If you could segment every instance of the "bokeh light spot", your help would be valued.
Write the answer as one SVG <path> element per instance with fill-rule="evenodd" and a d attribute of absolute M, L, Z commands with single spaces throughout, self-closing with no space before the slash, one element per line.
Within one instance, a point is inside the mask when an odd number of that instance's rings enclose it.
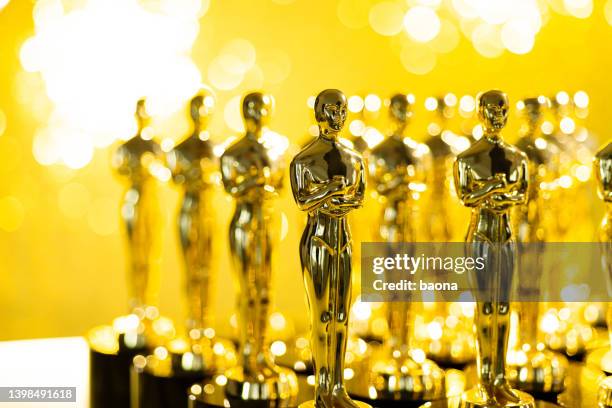
<path fill-rule="evenodd" d="M 438 35 L 431 41 L 431 45 L 434 50 L 440 53 L 447 53 L 452 51 L 458 46 L 460 39 L 460 35 L 458 30 L 454 24 L 450 21 L 446 19 L 440 19 L 440 30 Z"/>
<path fill-rule="evenodd" d="M 474 47 L 479 54 L 488 58 L 494 58 L 503 54 L 504 48 L 502 43 L 500 30 L 498 26 L 482 23 L 475 28 L 472 33 L 472 42 Z"/>
<path fill-rule="evenodd" d="M 429 7 L 420 6 L 416 6 L 409 9 L 404 16 L 403 23 L 407 33 L 414 40 L 418 42 L 428 42 L 434 39 L 439 33 L 441 24 L 437 13 Z"/>
<path fill-rule="evenodd" d="M 408 45 L 403 48 L 400 55 L 400 59 L 402 64 L 406 70 L 414 74 L 423 75 L 428 73 L 435 67 L 437 60 L 436 55 L 432 50 L 427 47 L 412 45 Z"/>
<path fill-rule="evenodd" d="M 374 31 L 381 35 L 388 36 L 392 36 L 401 32 L 403 26 L 402 7 L 397 2 L 391 1 L 384 1 L 377 4 L 372 7 L 369 13 L 369 23 Z"/>
<path fill-rule="evenodd" d="M 517 54 L 525 54 L 531 51 L 534 45 L 535 39 L 535 33 L 531 32 L 531 27 L 525 21 L 519 20 L 511 20 L 504 24 L 501 30 L 501 39 L 504 46 L 511 52 Z"/>

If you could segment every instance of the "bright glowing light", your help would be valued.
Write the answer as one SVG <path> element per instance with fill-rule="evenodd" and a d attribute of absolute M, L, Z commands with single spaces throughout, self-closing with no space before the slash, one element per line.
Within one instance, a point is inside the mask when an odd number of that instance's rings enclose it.
<path fill-rule="evenodd" d="M 574 95 L 573 99 L 576 106 L 579 108 L 583 109 L 588 107 L 589 103 L 589 97 L 587 93 L 583 91 L 577 91 Z"/>
<path fill-rule="evenodd" d="M 575 123 L 572 119 L 568 117 L 564 117 L 560 122 L 560 127 L 562 132 L 566 134 L 572 134 L 575 130 Z"/>
<path fill-rule="evenodd" d="M 563 4 L 566 10 L 573 16 L 579 18 L 588 18 L 592 14 L 593 8 L 593 4 L 592 0 L 563 0 Z"/>
<path fill-rule="evenodd" d="M 6 4 L 7 6 L 10 0 L 0 0 L 0 12 L 5 6 L 6 8 Z"/>
<path fill-rule="evenodd" d="M 441 23 L 437 13 L 429 7 L 421 6 L 416 6 L 409 9 L 404 16 L 403 23 L 407 33 L 414 41 L 426 43 L 432 40 L 437 36 L 440 31 Z"/>
<path fill-rule="evenodd" d="M 570 99 L 569 94 L 565 91 L 559 91 L 556 95 L 555 100 L 561 105 L 566 105 L 569 103 Z"/>
<path fill-rule="evenodd" d="M 426 110 L 431 111 L 432 111 L 436 110 L 438 106 L 438 102 L 436 98 L 434 97 L 428 97 L 425 101 L 425 106 Z"/>
<path fill-rule="evenodd" d="M 66 12 L 60 0 L 40 0 L 34 8 L 35 35 L 25 41 L 20 51 L 20 59 L 24 70 L 40 73 L 44 81 L 47 94 L 54 106 L 46 128 L 41 130 L 34 142 L 33 153 L 40 164 L 62 163 L 73 168 L 83 168 L 92 158 L 94 148 L 107 146 L 117 139 L 133 135 L 133 115 L 135 103 L 142 96 L 147 96 L 149 114 L 166 117 L 182 108 L 184 103 L 198 88 L 202 78 L 189 53 L 199 30 L 198 18 L 208 7 L 208 1 L 194 0 L 149 2 L 145 4 L 136 0 L 84 0 L 73 10 Z"/>
<path fill-rule="evenodd" d="M 348 98 L 348 108 L 350 112 L 357 113 L 361 111 L 363 109 L 364 105 L 364 101 L 360 96 L 354 95 Z M 313 102 L 313 106 L 311 107 L 314 107 L 314 99 Z"/>
<path fill-rule="evenodd" d="M 391 1 L 384 1 L 375 5 L 370 9 L 369 16 L 369 23 L 374 31 L 381 35 L 388 36 L 392 36 L 401 32 L 403 25 L 403 21 L 402 17 L 403 11 L 402 7 L 397 2 Z"/>
<path fill-rule="evenodd" d="M 365 97 L 364 103 L 365 107 L 368 111 L 373 112 L 379 111 L 382 105 L 382 102 L 379 96 L 374 94 L 370 94 Z"/>
<path fill-rule="evenodd" d="M 276 356 L 281 356 L 285 354 L 287 350 L 285 343 L 279 340 L 276 340 L 278 341 L 274 341 L 270 346 L 270 349 L 273 355 Z"/>
<path fill-rule="evenodd" d="M 460 113 L 470 113 L 474 111 L 475 109 L 475 98 L 470 95 L 465 95 L 461 97 L 459 104 Z"/>
<path fill-rule="evenodd" d="M 275 312 L 270 315 L 269 319 L 271 328 L 278 331 L 283 330 L 286 326 L 286 320 L 284 316 L 280 313 L 279 312 Z"/>
<path fill-rule="evenodd" d="M 457 103 L 457 99 L 456 95 L 452 94 L 453 93 L 449 93 L 444 96 L 444 101 L 447 106 L 455 106 Z"/>
<path fill-rule="evenodd" d="M 501 32 L 501 39 L 504 46 L 507 49 L 511 52 L 517 54 L 526 54 L 532 50 L 535 42 L 535 33 L 531 31 L 531 27 L 526 21 L 516 19 L 506 22 L 503 26 Z"/>
<path fill-rule="evenodd" d="M 499 27 L 495 25 L 491 25 L 486 23 L 482 23 L 473 30 L 471 37 L 473 45 L 477 52 L 486 57 L 491 58 L 497 57 L 503 54 L 504 48 L 501 37 L 501 33 Z"/>

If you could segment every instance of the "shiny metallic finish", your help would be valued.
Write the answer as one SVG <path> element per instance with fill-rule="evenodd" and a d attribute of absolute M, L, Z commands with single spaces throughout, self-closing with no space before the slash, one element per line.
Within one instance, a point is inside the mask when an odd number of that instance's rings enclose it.
<path fill-rule="evenodd" d="M 513 276 L 513 265 L 500 262 L 501 250 L 506 251 L 503 259 L 513 259 L 514 237 L 510 227 L 509 211 L 513 206 L 526 204 L 528 183 L 528 161 L 526 155 L 516 148 L 504 142 L 500 134 L 507 121 L 509 105 L 506 94 L 499 91 L 489 91 L 479 95 L 477 106 L 479 118 L 484 128 L 484 136 L 456 158 L 454 169 L 454 179 L 457 193 L 463 204 L 472 208 L 472 217 L 466 239 L 481 257 L 481 251 L 487 251 L 489 265 L 485 269 L 494 272 L 485 278 L 492 282 L 484 282 L 484 287 L 496 287 L 496 293 L 491 293 L 493 301 L 478 302 L 475 317 L 475 327 L 477 342 L 477 362 L 479 383 L 477 387 L 463 394 L 459 405 L 463 408 L 484 407 L 490 408 L 513 407 L 535 408 L 535 402 L 531 396 L 511 388 L 506 378 L 506 352 L 508 340 L 510 317 L 510 304 L 498 299 L 508 299 Z"/>
<path fill-rule="evenodd" d="M 121 207 L 121 216 L 127 232 L 129 267 L 128 283 L 130 298 L 129 304 L 131 312 L 143 318 L 146 307 L 157 305 L 160 255 L 160 217 L 158 202 L 156 180 L 151 172 L 156 164 L 161 165 L 162 157 L 162 152 L 157 142 L 151 138 L 150 119 L 146 111 L 145 100 L 138 100 L 135 116 L 139 125 L 137 134 L 119 147 L 112 157 L 112 164 L 117 173 L 128 181 L 128 185 Z"/>
<path fill-rule="evenodd" d="M 604 200 L 606 207 L 606 213 L 602 222 L 600 230 L 600 241 L 605 243 L 605 252 L 602 256 L 602 262 L 608 266 L 608 282 L 612 277 L 612 143 L 611 141 L 595 155 L 594 168 L 598 185 L 598 190 L 600 197 Z M 612 407 L 612 377 L 609 377 L 600 383 L 598 394 L 598 402 L 600 408 L 607 408 Z M 610 338 L 612 338 L 612 307 L 608 307 L 607 321 Z"/>
<path fill-rule="evenodd" d="M 365 404 L 359 404 L 351 400 L 345 389 L 343 377 L 351 293 L 352 253 L 351 235 L 347 219 L 348 213 L 362 205 L 365 191 L 365 174 L 364 161 L 360 154 L 344 145 L 337 140 L 347 115 L 347 99 L 340 90 L 330 89 L 321 92 L 315 100 L 315 115 L 320 131 L 318 137 L 302 149 L 291 162 L 290 175 L 293 196 L 300 210 L 308 212 L 308 220 L 300 244 L 300 256 L 310 311 L 312 336 L 311 341 L 315 374 L 315 402 L 304 403 L 304 407 L 330 408 L 339 407 L 363 408 Z"/>
<path fill-rule="evenodd" d="M 385 199 L 379 222 L 379 238 L 386 242 L 412 242 L 416 241 L 415 228 L 416 218 L 415 209 L 426 181 L 426 173 L 430 158 L 428 148 L 407 137 L 405 133 L 408 121 L 412 114 L 407 95 L 397 94 L 390 99 L 389 115 L 394 126 L 392 133 L 371 151 L 369 162 L 370 175 L 376 190 Z M 385 339 L 382 353 L 371 357 L 370 379 L 368 389 L 372 397 L 375 391 L 377 399 L 426 400 L 440 398 L 445 395 L 444 372 L 433 362 L 426 359 L 419 362 L 412 357 L 413 348 L 411 341 L 414 335 L 414 304 L 410 302 L 388 302 L 386 306 L 389 331 L 389 338 Z"/>
<path fill-rule="evenodd" d="M 214 370 L 211 339 L 206 336 L 205 330 L 210 327 L 208 319 L 210 302 L 212 245 L 213 224 L 214 216 L 211 206 L 211 189 L 214 182 L 214 175 L 218 170 L 218 163 L 206 128 L 214 107 L 214 97 L 211 90 L 204 88 L 190 101 L 189 111 L 193 122 L 193 129 L 190 135 L 167 154 L 167 162 L 172 172 L 173 181 L 182 189 L 182 198 L 177 219 L 177 223 L 185 269 L 184 288 L 188 312 L 186 325 L 187 343 L 191 346 L 179 352 L 192 352 L 195 360 L 200 360 L 198 364 L 193 365 L 197 370 L 210 372 Z M 174 358 L 176 362 L 181 366 L 181 359 Z"/>
<path fill-rule="evenodd" d="M 550 103 L 547 98 L 541 96 L 522 100 L 523 133 L 516 145 L 527 155 L 529 164 L 528 203 L 514 207 L 515 222 L 514 229 L 516 233 L 519 248 L 523 255 L 517 269 L 518 273 L 519 292 L 528 293 L 532 296 L 540 291 L 540 278 L 544 267 L 542 251 L 533 243 L 542 243 L 551 239 L 548 231 L 553 229 L 551 224 L 552 220 L 547 210 L 554 199 L 552 188 L 560 175 L 558 163 L 560 151 L 540 129 L 545 110 L 549 109 Z M 541 302 L 521 302 L 517 304 L 519 317 L 519 342 L 516 349 L 509 353 L 507 360 L 507 373 L 511 384 L 524 391 L 546 393 L 563 391 L 568 368 L 568 360 L 559 353 L 543 349 L 543 340 L 538 332 Z"/>
<path fill-rule="evenodd" d="M 271 256 L 273 248 L 270 229 L 272 203 L 283 183 L 284 164 L 282 157 L 277 157 L 271 146 L 264 144 L 265 128 L 273 111 L 273 100 L 271 96 L 258 92 L 244 96 L 242 108 L 246 131 L 245 135 L 225 150 L 221 158 L 221 172 L 225 190 L 234 198 L 235 210 L 229 229 L 229 240 L 234 272 L 238 282 L 238 314 L 240 338 L 238 365 L 226 372 L 228 395 L 247 400 L 281 400 L 280 404 L 290 404 L 297 394 L 297 380 L 293 371 L 279 367 L 273 361 L 266 335 L 270 303 L 271 285 Z"/>

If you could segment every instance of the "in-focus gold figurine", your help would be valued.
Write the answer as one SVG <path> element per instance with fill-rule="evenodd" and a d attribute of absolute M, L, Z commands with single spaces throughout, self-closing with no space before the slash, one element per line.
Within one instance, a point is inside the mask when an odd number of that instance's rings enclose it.
<path fill-rule="evenodd" d="M 274 106 L 271 95 L 255 92 L 245 96 L 242 102 L 242 110 L 246 131 L 245 135 L 225 150 L 221 158 L 221 172 L 225 190 L 234 198 L 235 210 L 229 228 L 229 238 L 233 267 L 238 284 L 238 315 L 239 337 L 238 365 L 226 371 L 227 380 L 226 393 L 230 396 L 244 400 L 275 401 L 281 405 L 291 405 L 297 396 L 297 379 L 293 371 L 277 366 L 273 361 L 266 335 L 271 293 L 271 270 L 272 241 L 271 222 L 272 202 L 282 187 L 284 170 L 283 156 L 284 152 L 278 140 L 271 140 L 266 130 Z"/>
<path fill-rule="evenodd" d="M 330 89 L 321 92 L 316 98 L 314 110 L 319 129 L 319 136 L 300 151 L 291 162 L 290 171 L 291 185 L 294 198 L 300 210 L 308 212 L 308 219 L 300 244 L 300 256 L 311 318 L 311 342 L 315 374 L 315 400 L 301 404 L 306 407 L 328 408 L 351 407 L 367 407 L 368 405 L 351 399 L 346 392 L 343 377 L 351 294 L 352 250 L 351 236 L 347 218 L 349 212 L 361 206 L 364 198 L 365 188 L 365 174 L 364 161 L 360 154 L 339 142 L 338 137 L 347 116 L 347 99 L 340 90 Z"/>
<path fill-rule="evenodd" d="M 551 221 L 546 209 L 550 207 L 553 186 L 555 186 L 559 171 L 558 167 L 559 153 L 558 147 L 541 130 L 542 117 L 551 104 L 547 98 L 541 96 L 534 98 L 527 98 L 518 103 L 523 117 L 522 135 L 516 145 L 527 155 L 529 163 L 528 203 L 515 206 L 515 230 L 521 255 L 518 265 L 518 296 L 520 301 L 517 305 L 518 311 L 518 344 L 514 349 L 509 351 L 507 360 L 509 381 L 519 389 L 530 392 L 557 393 L 563 390 L 568 367 L 568 360 L 559 353 L 547 350 L 539 332 L 541 276 L 544 272 L 543 243 L 550 240 Z"/>
<path fill-rule="evenodd" d="M 369 168 L 371 179 L 375 184 L 376 191 L 384 198 L 382 212 L 379 221 L 379 239 L 387 243 L 416 242 L 416 206 L 423 190 L 430 158 L 428 148 L 405 135 L 405 131 L 412 113 L 412 108 L 407 95 L 397 94 L 391 97 L 389 104 L 389 115 L 394 127 L 390 135 L 370 152 Z M 386 303 L 389 338 L 385 339 L 380 355 L 372 354 L 371 372 L 361 374 L 369 377 L 367 390 L 361 390 L 365 396 L 374 399 L 392 400 L 396 399 L 421 401 L 441 398 L 445 396 L 444 373 L 433 361 L 427 359 L 421 360 L 414 359 L 412 353 L 416 350 L 413 342 L 414 334 L 415 304 L 411 302 L 400 301 Z M 418 350 L 421 357 L 423 350 Z"/>
<path fill-rule="evenodd" d="M 603 265 L 607 266 L 606 270 L 608 274 L 606 278 L 609 283 L 612 278 L 612 174 L 612 141 L 605 146 L 595 155 L 594 166 L 595 176 L 598 183 L 598 191 L 605 204 L 605 215 L 600 228 L 600 240 L 603 244 L 604 251 L 603 258 Z M 601 382 L 598 393 L 598 399 L 599 407 L 604 408 L 608 408 L 612 407 L 612 375 Z M 612 307 L 608 304 L 607 320 L 609 333 L 612 340 Z"/>
<path fill-rule="evenodd" d="M 478 299 L 475 317 L 475 326 L 477 345 L 477 366 L 479 385 L 461 395 L 460 408 L 495 408 L 510 407 L 535 408 L 534 398 L 523 392 L 512 389 L 506 378 L 506 353 L 510 323 L 510 311 L 509 296 L 512 285 L 513 271 L 513 259 L 515 254 L 514 239 L 511 229 L 509 212 L 512 207 L 526 203 L 528 182 L 528 163 L 526 155 L 516 148 L 504 142 L 500 133 L 507 121 L 509 105 L 506 94 L 493 90 L 479 95 L 477 105 L 479 118 L 484 128 L 484 136 L 456 158 L 454 169 L 454 176 L 457 193 L 463 204 L 472 208 L 472 217 L 466 239 L 477 256 L 484 256 L 486 260 L 486 275 L 476 278 L 478 288 L 486 290 L 491 288 L 490 299 Z"/>
<path fill-rule="evenodd" d="M 145 99 L 140 99 L 137 104 L 136 115 L 138 126 L 137 134 L 118 148 L 112 159 L 113 166 L 118 174 L 129 182 L 124 194 L 121 210 L 121 216 L 127 233 L 128 255 L 129 264 L 128 269 L 129 307 L 131 313 L 138 316 L 140 320 L 147 321 L 157 317 L 157 299 L 159 286 L 160 260 L 160 211 L 158 207 L 158 181 L 153 174 L 156 168 L 162 165 L 163 158 L 160 146 L 153 138 L 149 115 L 146 110 Z"/>

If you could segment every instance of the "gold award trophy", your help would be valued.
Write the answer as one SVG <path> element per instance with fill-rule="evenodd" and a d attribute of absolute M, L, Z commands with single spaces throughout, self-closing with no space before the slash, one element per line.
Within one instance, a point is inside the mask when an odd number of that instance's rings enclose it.
<path fill-rule="evenodd" d="M 207 126 L 214 107 L 214 96 L 210 90 L 204 88 L 190 100 L 189 112 L 193 123 L 193 133 L 167 154 L 167 162 L 172 172 L 174 182 L 183 189 L 177 223 L 185 270 L 184 286 L 188 317 L 186 323 L 186 336 L 174 339 L 164 346 L 157 347 L 151 356 L 137 356 L 134 360 L 135 369 L 140 374 L 136 377 L 138 385 L 132 391 L 138 407 L 187 407 L 187 393 L 191 385 L 214 373 L 221 358 L 213 353 L 214 332 L 208 319 L 210 302 L 213 219 L 214 213 L 210 204 L 215 175 L 219 169 Z"/>
<path fill-rule="evenodd" d="M 609 283 L 612 278 L 612 176 L 612 141 L 596 154 L 594 163 L 596 178 L 598 182 L 600 196 L 604 200 L 606 207 L 606 214 L 601 225 L 600 234 L 600 240 L 603 244 L 604 251 L 603 260 L 608 275 L 606 278 Z M 612 375 L 601 382 L 598 394 L 598 403 L 600 408 L 612 408 Z M 612 338 L 612 307 L 608 304 L 607 320 L 608 330 Z"/>
<path fill-rule="evenodd" d="M 545 209 L 550 207 L 551 189 L 558 177 L 558 149 L 556 145 L 547 141 L 549 137 L 541 132 L 540 126 L 544 112 L 550 104 L 547 98 L 541 96 L 536 98 L 528 98 L 518 103 L 524 119 L 523 134 L 515 145 L 527 154 L 529 165 L 528 203 L 515 207 L 516 222 L 515 229 L 521 255 L 518 266 L 518 286 L 520 301 L 517 305 L 519 318 L 518 347 L 508 351 L 508 376 L 511 383 L 523 391 L 542 393 L 557 393 L 563 390 L 569 362 L 562 354 L 547 350 L 539 333 L 540 303 L 540 277 L 543 272 L 543 243 L 547 241 L 551 223 Z"/>
<path fill-rule="evenodd" d="M 478 300 L 475 321 L 477 348 L 478 385 L 462 395 L 459 404 L 460 408 L 535 408 L 535 400 L 528 394 L 511 388 L 506 378 L 506 353 L 510 322 L 509 294 L 512 284 L 515 251 L 509 217 L 509 211 L 513 206 L 525 204 L 528 184 L 528 163 L 526 155 L 516 148 L 504 142 L 500 134 L 507 121 L 509 104 L 506 94 L 493 90 L 479 95 L 477 103 L 479 119 L 483 125 L 484 136 L 457 157 L 454 167 L 454 174 L 456 190 L 463 204 L 472 208 L 472 217 L 466 239 L 477 255 L 486 258 L 485 276 L 478 277 L 478 289 L 491 290 L 486 301 Z"/>
<path fill-rule="evenodd" d="M 308 219 L 300 244 L 300 255 L 311 320 L 311 344 L 315 374 L 315 399 L 299 405 L 303 407 L 332 408 L 367 408 L 367 404 L 351 400 L 345 388 L 343 377 L 351 296 L 352 246 L 347 214 L 362 205 L 365 191 L 365 174 L 364 161 L 360 154 L 339 142 L 338 136 L 343 127 L 347 113 L 347 99 L 340 90 L 329 89 L 323 91 L 317 96 L 314 108 L 320 135 L 300 151 L 291 162 L 290 173 L 292 192 L 299 209 L 308 213 Z"/>
<path fill-rule="evenodd" d="M 293 406 L 296 402 L 298 388 L 296 375 L 292 370 L 279 367 L 274 363 L 266 336 L 271 294 L 271 274 L 272 236 L 270 228 L 272 208 L 272 202 L 282 187 L 284 170 L 283 163 L 283 143 L 273 138 L 266 128 L 273 109 L 273 98 L 269 95 L 257 92 L 245 96 L 242 103 L 242 112 L 245 122 L 246 134 L 225 150 L 220 162 L 223 183 L 226 191 L 235 199 L 235 210 L 229 229 L 230 250 L 238 286 L 238 311 L 239 339 L 238 364 L 226 371 L 224 375 L 216 378 L 215 384 L 225 387 L 221 392 L 229 404 L 265 406 Z M 201 395 L 189 397 L 196 404 L 202 402 L 209 405 L 208 398 L 216 398 L 219 393 L 206 384 Z"/>
<path fill-rule="evenodd" d="M 379 238 L 388 243 L 416 242 L 415 220 L 415 207 L 420 195 L 419 186 L 424 186 L 429 157 L 429 148 L 405 136 L 405 130 L 412 113 L 407 95 L 397 94 L 391 97 L 389 105 L 389 115 L 394 128 L 390 135 L 371 151 L 369 168 L 377 193 L 385 198 L 379 223 Z M 351 392 L 362 397 L 378 400 L 406 400 L 419 401 L 443 398 L 445 394 L 444 373 L 433 361 L 424 358 L 423 351 L 414 347 L 411 340 L 414 336 L 415 304 L 406 301 L 386 302 L 389 337 L 384 341 L 381 349 L 370 357 L 369 373 L 360 373 L 369 379 L 368 383 L 359 390 L 351 388 Z"/>
<path fill-rule="evenodd" d="M 127 232 L 128 256 L 129 315 L 116 318 L 112 326 L 102 326 L 92 329 L 88 335 L 91 352 L 90 357 L 91 388 L 90 395 L 92 407 L 128 407 L 130 403 L 129 374 L 132 358 L 138 354 L 149 351 L 173 335 L 174 330 L 172 324 L 168 319 L 160 318 L 156 307 L 159 275 L 160 247 L 159 215 L 157 205 L 157 181 L 153 174 L 162 164 L 160 147 L 152 138 L 152 130 L 149 125 L 150 119 L 146 111 L 144 99 L 137 102 L 136 117 L 138 124 L 137 134 L 118 148 L 112 159 L 113 166 L 119 175 L 129 181 L 121 207 L 121 216 Z"/>

